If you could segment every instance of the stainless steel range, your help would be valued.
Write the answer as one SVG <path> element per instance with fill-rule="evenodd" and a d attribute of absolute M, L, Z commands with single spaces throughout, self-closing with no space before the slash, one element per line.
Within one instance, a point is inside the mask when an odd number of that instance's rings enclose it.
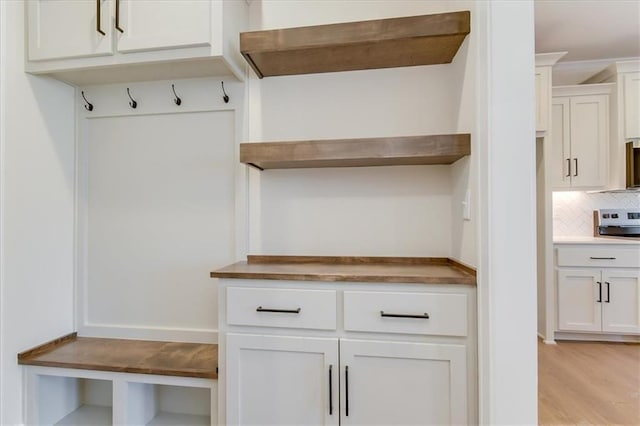
<path fill-rule="evenodd" d="M 640 209 L 599 209 L 599 222 L 598 231 L 600 235 L 605 236 L 632 237 L 640 237 Z"/>

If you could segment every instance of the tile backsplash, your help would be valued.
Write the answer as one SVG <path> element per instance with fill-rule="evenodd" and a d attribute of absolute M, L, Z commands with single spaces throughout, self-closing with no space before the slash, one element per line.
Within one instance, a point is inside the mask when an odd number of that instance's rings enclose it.
<path fill-rule="evenodd" d="M 640 209 L 640 192 L 630 193 L 598 193 L 576 192 L 563 192 L 553 192 L 553 236 L 593 236 L 593 211 L 598 209 L 611 208 Z"/>

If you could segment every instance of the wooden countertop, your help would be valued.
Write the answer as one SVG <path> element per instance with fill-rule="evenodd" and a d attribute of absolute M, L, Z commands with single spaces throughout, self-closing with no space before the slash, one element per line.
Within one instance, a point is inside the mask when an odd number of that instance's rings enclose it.
<path fill-rule="evenodd" d="M 148 341 L 138 340 L 78 337 L 76 332 L 18 354 L 18 364 L 65 368 L 173 376 L 217 379 L 218 346 L 214 344 Z"/>
<path fill-rule="evenodd" d="M 306 256 L 255 256 L 250 255 L 247 260 L 230 265 L 211 273 L 211 277 L 220 278 L 255 279 L 280 280 L 366 282 L 395 283 L 419 283 L 476 285 L 476 274 L 474 269 L 447 258 L 393 257 L 354 257 Z"/>

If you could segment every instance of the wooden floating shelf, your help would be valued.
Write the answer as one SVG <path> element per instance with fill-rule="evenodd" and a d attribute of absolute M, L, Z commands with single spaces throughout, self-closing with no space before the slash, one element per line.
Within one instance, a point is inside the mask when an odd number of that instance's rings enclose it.
<path fill-rule="evenodd" d="M 241 143 L 240 148 L 240 162 L 262 169 L 316 168 L 327 167 L 353 167 L 376 166 L 451 164 L 459 159 L 470 154 L 470 134 L 453 134 L 451 135 L 440 135 L 332 140 L 252 143 Z"/>
<path fill-rule="evenodd" d="M 260 78 L 274 76 L 332 72 L 451 63 L 466 36 L 470 31 L 470 11 L 461 11 L 448 13 L 324 25 L 240 33 L 240 49 L 242 54 Z"/>

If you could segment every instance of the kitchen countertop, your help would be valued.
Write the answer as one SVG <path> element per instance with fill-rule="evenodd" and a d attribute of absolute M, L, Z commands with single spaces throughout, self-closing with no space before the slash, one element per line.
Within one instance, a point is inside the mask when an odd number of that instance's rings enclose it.
<path fill-rule="evenodd" d="M 322 256 L 256 256 L 250 255 L 247 260 L 224 267 L 211 273 L 211 277 L 218 278 L 283 280 L 317 281 L 334 282 L 338 281 L 351 282 L 412 283 L 453 284 L 476 285 L 476 273 L 474 269 L 448 258 L 394 257 L 344 257 Z"/>
<path fill-rule="evenodd" d="M 78 337 L 75 332 L 18 354 L 18 364 L 27 365 L 105 371 L 216 379 L 217 378 L 218 346 L 214 344 L 148 341 L 138 340 Z"/>
<path fill-rule="evenodd" d="M 564 236 L 562 237 L 556 236 L 553 240 L 553 244 L 591 244 L 614 245 L 623 245 L 640 246 L 640 238 L 625 238 L 627 237 L 619 238 L 596 237 L 578 236 L 568 237 Z"/>

